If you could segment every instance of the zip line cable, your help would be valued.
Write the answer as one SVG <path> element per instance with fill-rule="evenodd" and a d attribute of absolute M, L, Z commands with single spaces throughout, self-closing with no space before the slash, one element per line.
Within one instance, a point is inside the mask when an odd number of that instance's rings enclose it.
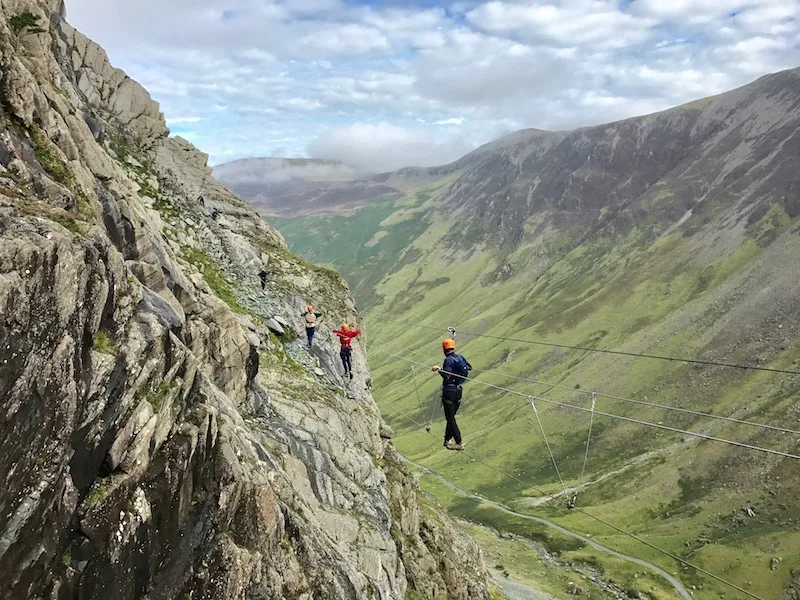
<path fill-rule="evenodd" d="M 573 510 L 622 534 L 678 562 L 686 567 L 691 568 L 724 585 L 740 592 L 756 600 L 764 600 L 763 598 L 724 579 L 652 543 L 580 508 L 574 508 Z M 511 480 L 515 481 L 547 497 L 551 500 L 556 496 L 545 492 L 534 484 L 519 478 L 493 466 L 479 458 L 469 454 L 465 451 L 460 451 L 464 456 Z M 401 415 L 419 428 L 423 425 L 413 419 L 406 412 Z M 432 432 L 426 431 L 429 435 L 436 437 Z M 380 350 L 388 354 L 393 354 L 384 350 Z"/>
<path fill-rule="evenodd" d="M 415 366 L 413 365 L 411 366 L 414 385 L 415 393 L 417 401 L 418 406 L 421 414 L 423 414 L 423 410 L 422 405 L 419 394 L 415 370 Z M 426 425 L 426 431 L 430 432 L 436 405 L 434 403 L 434 411 L 431 412 L 431 416 L 428 425 Z"/>
<path fill-rule="evenodd" d="M 402 417 L 410 411 L 403 409 L 401 409 L 395 412 L 385 415 L 381 415 L 384 421 L 389 421 L 393 420 L 398 417 Z M 430 419 L 426 422 L 429 424 L 424 426 L 427 432 L 430 432 L 430 427 L 432 423 L 438 403 L 434 401 L 430 416 Z M 420 414 L 423 418 L 426 414 L 420 406 Z"/>
<path fill-rule="evenodd" d="M 800 460 L 800 456 L 782 451 L 774 450 L 753 445 L 690 431 L 623 416 L 599 411 L 594 411 L 595 414 L 642 425 L 700 438 L 767 453 L 793 459 Z M 592 412 L 591 409 L 576 406 L 555 401 L 540 397 L 532 396 L 537 400 L 553 405 L 583 412 Z M 495 388 L 522 396 L 526 396 L 524 394 L 498 386 L 492 386 L 483 382 L 477 382 Z"/>
<path fill-rule="evenodd" d="M 747 365 L 699 359 L 683 358 L 622 351 L 610 349 L 601 349 L 582 346 L 575 346 L 551 342 L 530 340 L 508 337 L 497 336 L 460 330 L 461 334 L 503 341 L 523 343 L 534 345 L 576 350 L 607 354 L 686 363 L 710 366 L 762 371 L 795 375 L 800 375 L 800 370 L 781 369 L 769 367 L 763 367 L 752 365 Z M 388 322 L 437 331 L 442 331 L 443 328 L 389 319 L 384 320 Z"/>
<path fill-rule="evenodd" d="M 420 412 L 422 412 L 422 407 L 418 390 L 417 385 L 415 369 L 415 365 L 411 365 L 412 375 L 414 382 L 414 386 L 417 402 Z"/>
<path fill-rule="evenodd" d="M 742 442 L 738 442 L 701 433 L 689 431 L 610 413 L 599 411 L 593 411 L 589 408 L 581 407 L 552 400 L 538 396 L 523 393 L 518 391 L 477 380 L 471 380 L 478 384 L 526 398 L 533 398 L 538 401 L 568 409 L 583 412 L 588 412 L 641 425 L 691 436 L 775 455 L 800 461 L 800 455 L 761 447 Z M 378 350 L 406 361 L 412 364 L 424 366 L 426 365 L 378 347 Z M 459 376 L 458 374 L 441 371 L 443 373 L 455 376 Z"/>
<path fill-rule="evenodd" d="M 515 380 L 564 390 L 574 393 L 585 394 L 591 394 L 601 397 L 646 406 L 657 409 L 678 412 L 700 417 L 724 421 L 753 427 L 757 427 L 777 432 L 800 435 L 800 430 L 791 429 L 772 425 L 699 411 L 640 400 L 585 390 L 558 384 L 512 375 L 498 371 L 473 368 L 474 372 L 509 378 Z M 406 349 L 399 350 L 422 356 L 422 352 Z"/>
<path fill-rule="evenodd" d="M 555 457 L 552 451 L 548 440 L 541 420 L 533 398 L 530 396 L 529 401 L 537 420 L 539 427 L 556 473 L 563 489 L 565 499 L 569 502 L 569 497 L 567 489 L 557 465 Z"/>
<path fill-rule="evenodd" d="M 567 386 L 540 381 L 487 370 L 473 369 L 474 371 L 484 373 L 494 374 L 516 380 L 542 385 L 548 385 L 554 388 L 570 391 L 574 393 L 587 394 L 591 394 L 600 397 L 646 406 L 663 410 L 679 412 L 696 416 L 701 417 L 725 421 L 733 423 L 766 429 L 778 432 L 800 435 L 800 430 L 785 428 L 757 422 L 718 415 L 710 413 L 661 404 L 635 399 L 606 394 L 599 392 L 577 389 Z"/>

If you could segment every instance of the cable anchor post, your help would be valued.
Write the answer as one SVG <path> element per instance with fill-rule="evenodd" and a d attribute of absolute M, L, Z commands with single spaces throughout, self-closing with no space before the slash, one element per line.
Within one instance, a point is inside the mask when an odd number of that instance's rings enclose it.
<path fill-rule="evenodd" d="M 596 409 L 597 392 L 592 392 L 591 412 L 591 416 L 588 434 L 585 446 L 585 452 L 583 464 L 579 478 L 572 498 L 567 505 L 568 509 L 573 509 L 576 507 L 578 494 L 581 488 L 588 460 L 588 454 L 591 440 L 593 421 Z"/>
<path fill-rule="evenodd" d="M 555 471 L 557 475 L 562 488 L 563 494 L 565 498 L 569 499 L 568 491 L 558 468 L 556 460 L 550 445 L 542 422 L 537 409 L 533 396 L 528 396 L 528 399 L 534 412 L 544 442 L 547 449 Z"/>

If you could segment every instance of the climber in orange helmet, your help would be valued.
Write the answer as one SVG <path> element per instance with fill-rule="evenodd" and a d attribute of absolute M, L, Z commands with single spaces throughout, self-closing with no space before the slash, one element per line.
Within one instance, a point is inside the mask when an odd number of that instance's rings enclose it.
<path fill-rule="evenodd" d="M 463 356 L 455 353 L 456 343 L 454 339 L 445 339 L 442 344 L 445 359 L 442 366 L 433 366 L 432 370 L 439 373 L 443 380 L 442 397 L 442 404 L 447 423 L 444 438 L 444 448 L 460 451 L 464 449 L 461 434 L 455 416 L 459 409 L 463 392 L 462 385 L 467 379 L 472 366 Z M 452 438 L 454 444 L 449 444 Z"/>

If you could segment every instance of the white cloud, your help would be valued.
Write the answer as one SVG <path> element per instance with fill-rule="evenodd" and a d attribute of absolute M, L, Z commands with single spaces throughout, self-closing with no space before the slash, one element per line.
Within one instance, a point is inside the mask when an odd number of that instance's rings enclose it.
<path fill-rule="evenodd" d="M 317 110 L 324 107 L 324 104 L 316 100 L 298 97 L 294 97 L 285 101 L 283 105 L 288 108 L 291 108 L 303 111 L 310 111 Z"/>
<path fill-rule="evenodd" d="M 175 117 L 171 118 L 166 118 L 167 125 L 171 126 L 175 125 L 188 124 L 198 123 L 204 120 L 202 117 Z"/>
<path fill-rule="evenodd" d="M 427 131 L 421 128 L 406 128 L 388 123 L 359 123 L 332 129 L 325 132 L 316 140 L 309 145 L 309 154 L 313 157 L 334 159 L 368 171 L 379 172 L 394 170 L 404 166 L 431 166 L 452 162 L 468 151 L 472 145 L 462 140 L 438 141 Z"/>
<path fill-rule="evenodd" d="M 778 50 L 785 49 L 790 45 L 787 41 L 770 38 L 762 36 L 757 36 L 739 41 L 732 47 L 737 51 L 751 55 L 751 54 L 771 50 Z"/>
<path fill-rule="evenodd" d="M 632 5 L 632 12 L 638 14 L 664 20 L 669 19 L 688 21 L 694 19 L 704 20 L 710 17 L 725 15 L 738 11 L 752 3 L 752 0 L 664 0 L 635 0 Z"/>
<path fill-rule="evenodd" d="M 417 76 L 415 89 L 421 95 L 467 110 L 477 105 L 492 106 L 502 110 L 513 104 L 518 104 L 535 94 L 548 94 L 570 85 L 575 75 L 571 62 L 547 47 L 534 47 L 468 30 L 460 29 L 450 33 L 447 45 L 440 51 L 424 52 L 414 64 Z"/>
<path fill-rule="evenodd" d="M 438 125 L 462 125 L 466 120 L 462 117 L 452 117 L 450 118 L 434 121 L 433 124 Z"/>
<path fill-rule="evenodd" d="M 794 0 L 787 0 L 779 2 L 772 2 L 751 6 L 735 15 L 732 19 L 736 25 L 744 29 L 771 35 L 780 35 L 793 34 L 797 35 L 800 31 L 797 20 L 800 19 L 800 1 Z"/>
<path fill-rule="evenodd" d="M 66 0 L 69 20 L 108 50 L 112 61 L 142 83 L 160 103 L 175 131 L 185 132 L 217 162 L 238 157 L 311 154 L 367 164 L 372 168 L 450 161 L 460 153 L 518 127 L 563 129 L 632 116 L 660 109 L 739 86 L 763 74 L 800 64 L 800 0 L 485 0 L 466 0 L 451 4 L 429 0 L 209 0 Z"/>
<path fill-rule="evenodd" d="M 279 158 L 261 158 L 259 159 L 247 159 L 231 162 L 214 168 L 214 176 L 228 185 L 279 183 L 293 179 L 353 179 L 366 174 L 350 165 L 325 161 L 317 163 L 311 162 L 297 162 Z"/>
<path fill-rule="evenodd" d="M 314 15 L 318 15 L 322 13 L 330 13 L 341 9 L 344 6 L 340 0 L 285 0 L 284 5 L 291 13 L 304 15 L 309 14 Z"/>
<path fill-rule="evenodd" d="M 316 31 L 305 36 L 300 40 L 300 44 L 313 52 L 328 55 L 344 55 L 361 54 L 373 51 L 385 51 L 390 48 L 389 41 L 379 30 L 356 24 L 339 25 L 335 24 L 330 24 L 323 29 Z"/>
<path fill-rule="evenodd" d="M 241 58 L 263 63 L 275 63 L 276 59 L 273 54 L 257 48 L 248 48 L 240 54 Z"/>
<path fill-rule="evenodd" d="M 636 17 L 618 10 L 618 4 L 599 0 L 584 0 L 550 4 L 505 2 L 494 0 L 476 8 L 467 14 L 467 20 L 474 26 L 489 32 L 513 35 L 518 38 L 538 43 L 548 42 L 565 46 L 578 46 L 591 44 L 595 47 L 625 47 L 645 40 L 656 21 L 643 17 Z"/>

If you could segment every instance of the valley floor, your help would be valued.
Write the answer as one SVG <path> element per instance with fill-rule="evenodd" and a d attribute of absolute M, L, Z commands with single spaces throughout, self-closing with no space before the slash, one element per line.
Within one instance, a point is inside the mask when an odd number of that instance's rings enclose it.
<path fill-rule="evenodd" d="M 460 488 L 437 472 L 407 458 L 403 457 L 406 462 L 423 474 L 433 477 L 458 495 L 476 500 L 493 509 L 509 515 L 539 523 L 555 530 L 560 533 L 578 540 L 600 552 L 646 568 L 668 581 L 673 588 L 678 597 L 688 600 L 692 600 L 692 595 L 679 580 L 659 567 L 641 559 L 618 552 L 606 547 L 587 537 L 572 531 L 553 522 L 543 518 L 514 511 L 496 502 L 487 499 L 479 495 L 468 492 Z"/>

